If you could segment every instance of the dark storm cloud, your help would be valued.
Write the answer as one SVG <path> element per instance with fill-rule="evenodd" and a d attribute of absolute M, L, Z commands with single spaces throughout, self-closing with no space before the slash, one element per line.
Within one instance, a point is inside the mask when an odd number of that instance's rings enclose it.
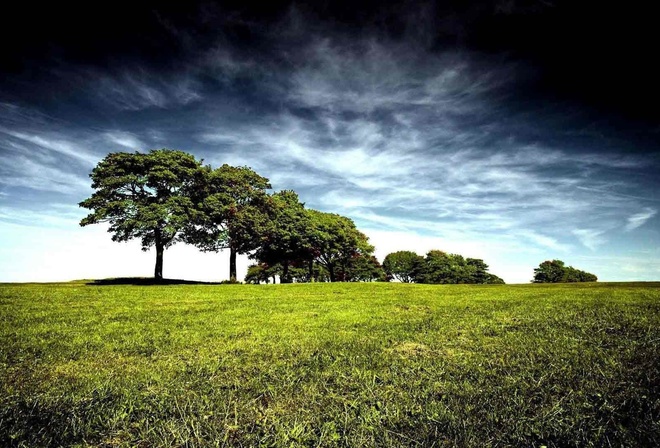
<path fill-rule="evenodd" d="M 529 76 L 516 83 L 515 101 L 519 107 L 537 109 L 539 103 L 549 103 L 565 109 L 569 106 L 598 115 L 589 119 L 634 134 L 639 134 L 641 126 L 657 126 L 656 104 L 660 98 L 656 80 L 659 74 L 652 57 L 658 37 L 650 5 L 559 1 L 504 1 L 483 2 L 365 2 L 358 5 L 347 2 L 270 2 L 266 5 L 247 2 L 186 2 L 172 5 L 146 2 L 98 2 L 88 6 L 52 4 L 36 6 L 28 2 L 16 5 L 11 14 L 5 14 L 3 30 L 5 72 L 14 74 L 12 88 L 22 96 L 35 91 L 34 83 L 61 82 L 72 65 L 111 73 L 110 78 L 130 75 L 118 73 L 126 66 L 139 65 L 166 77 L 216 50 L 228 56 L 223 59 L 239 65 L 221 67 L 223 76 L 231 70 L 260 69 L 240 63 L 245 58 L 284 69 L 294 61 L 288 60 L 287 52 L 307 43 L 309 36 L 329 34 L 358 42 L 367 38 L 407 43 L 426 52 L 468 51 L 524 67 Z M 168 92 L 141 90 L 136 101 L 124 105 L 130 108 L 148 104 L 166 105 Z M 179 86 L 185 99 L 189 93 L 184 86 Z M 40 85 L 52 95 L 52 86 Z M 606 122 L 608 117 L 616 119 L 616 123 Z M 240 55 L 237 62 L 232 57 L 232 53 Z M 132 83 L 140 83 L 133 73 Z"/>

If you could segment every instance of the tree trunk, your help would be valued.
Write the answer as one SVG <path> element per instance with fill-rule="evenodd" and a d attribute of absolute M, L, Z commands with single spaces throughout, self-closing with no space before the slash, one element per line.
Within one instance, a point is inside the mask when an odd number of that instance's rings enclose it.
<path fill-rule="evenodd" d="M 237 255 L 236 249 L 234 247 L 230 247 L 230 260 L 229 271 L 230 281 L 236 281 L 237 275 L 236 259 Z"/>
<path fill-rule="evenodd" d="M 312 283 L 315 281 L 314 276 L 314 271 L 313 269 L 314 265 L 314 261 L 312 258 L 309 263 L 309 282 Z"/>
<path fill-rule="evenodd" d="M 291 283 L 291 281 L 289 277 L 289 262 L 285 260 L 282 264 L 283 268 L 282 272 L 281 283 Z"/>
<path fill-rule="evenodd" d="M 160 230 L 156 230 L 155 235 L 156 257 L 156 261 L 154 275 L 155 280 L 163 280 L 163 259 L 164 249 L 161 236 Z"/>
<path fill-rule="evenodd" d="M 335 279 L 334 266 L 330 264 L 330 265 L 327 266 L 329 274 L 330 280 L 330 282 L 335 282 Z"/>

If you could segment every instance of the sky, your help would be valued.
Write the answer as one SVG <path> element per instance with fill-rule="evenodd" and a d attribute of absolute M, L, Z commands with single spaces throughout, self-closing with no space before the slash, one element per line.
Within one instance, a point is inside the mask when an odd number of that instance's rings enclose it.
<path fill-rule="evenodd" d="M 139 242 L 113 243 L 103 225 L 79 227 L 87 211 L 76 205 L 92 194 L 89 172 L 107 153 L 167 148 L 184 150 L 212 165 L 246 165 L 270 180 L 274 190 L 294 189 L 307 207 L 349 216 L 370 239 L 380 260 L 396 250 L 412 250 L 422 255 L 432 248 L 483 259 L 506 283 L 528 283 L 540 262 L 554 258 L 597 275 L 600 281 L 660 280 L 660 86 L 660 71 L 654 63 L 660 38 L 650 5 L 627 3 L 507 0 L 488 2 L 269 2 L 266 7 L 248 2 L 186 2 L 173 6 L 166 2 L 95 2 L 86 6 L 39 5 L 23 2 L 0 19 L 2 54 L 0 84 L 0 282 L 63 281 L 76 279 L 152 275 L 155 253 L 141 252 Z M 180 243 L 165 251 L 164 277 L 218 281 L 228 277 L 228 253 L 204 254 Z M 250 260 L 239 258 L 239 278 Z"/>

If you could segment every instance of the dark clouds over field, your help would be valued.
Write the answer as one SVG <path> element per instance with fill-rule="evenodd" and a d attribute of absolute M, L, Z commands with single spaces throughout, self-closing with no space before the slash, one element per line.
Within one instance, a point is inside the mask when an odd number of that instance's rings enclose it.
<path fill-rule="evenodd" d="M 157 8 L 116 3 L 70 10 L 25 4 L 17 14 L 3 18 L 4 74 L 0 87 L 0 227 L 4 263 L 13 258 L 2 280 L 112 275 L 122 257 L 138 256 L 135 248 L 109 244 L 106 233 L 75 227 L 83 213 L 74 205 L 90 193 L 88 172 L 107 152 L 169 147 L 188 151 L 212 164 L 247 164 L 270 179 L 275 189 L 295 189 L 310 207 L 346 214 L 373 239 L 381 257 L 391 250 L 437 248 L 485 258 L 494 272 L 509 281 L 529 281 L 534 265 L 553 257 L 595 273 L 603 280 L 652 279 L 660 278 L 659 187 L 658 69 L 652 63 L 658 38 L 647 6 L 514 1 L 486 3 L 405 2 L 391 5 L 323 3 L 272 4 L 263 10 L 244 3 L 229 7 L 206 3 Z M 166 276 L 196 275 L 181 268 L 201 261 L 192 249 L 165 261 Z M 114 251 L 97 272 L 82 269 L 78 262 L 95 243 L 98 250 Z M 53 260 L 76 248 L 67 271 L 54 269 Z M 151 271 L 149 255 L 144 271 Z"/>

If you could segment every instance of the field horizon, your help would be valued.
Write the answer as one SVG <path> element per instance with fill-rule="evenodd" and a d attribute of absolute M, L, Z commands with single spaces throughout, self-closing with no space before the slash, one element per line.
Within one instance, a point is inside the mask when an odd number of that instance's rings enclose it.
<path fill-rule="evenodd" d="M 226 286 L 231 285 L 227 280 L 210 281 L 200 280 L 191 280 L 179 278 L 170 278 L 156 279 L 152 277 L 137 277 L 130 277 L 84 278 L 59 281 L 36 281 L 0 282 L 0 286 L 17 285 L 49 285 L 84 284 L 91 286 L 130 285 L 141 286 L 192 285 Z M 388 284 L 438 286 L 503 286 L 552 285 L 632 285 L 660 286 L 660 280 L 609 281 L 548 283 L 539 284 L 532 281 L 526 282 L 498 284 L 460 284 L 456 285 L 446 284 L 429 284 L 405 283 L 393 280 L 384 282 L 379 281 L 367 282 L 294 282 L 285 284 L 279 283 L 271 283 L 251 284 L 240 281 L 234 285 L 266 286 L 281 285 L 339 284 Z"/>
<path fill-rule="evenodd" d="M 654 446 L 660 442 L 660 282 L 486 285 L 426 285 L 395 283 L 329 283 L 269 285 L 170 284 L 144 285 L 132 278 L 113 284 L 111 279 L 47 283 L 1 283 L 0 293 L 0 445 L 7 446 L 473 446 Z"/>

